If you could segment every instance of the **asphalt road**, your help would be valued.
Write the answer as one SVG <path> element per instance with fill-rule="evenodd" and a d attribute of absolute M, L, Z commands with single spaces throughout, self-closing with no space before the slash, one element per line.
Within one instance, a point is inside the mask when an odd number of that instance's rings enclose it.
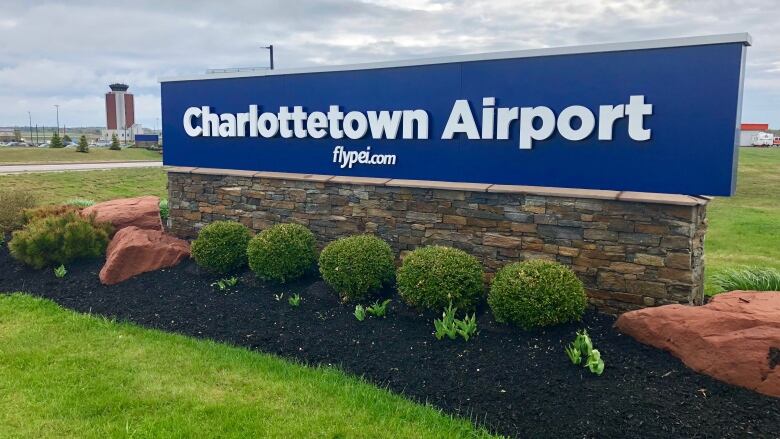
<path fill-rule="evenodd" d="M 41 164 L 0 165 L 0 175 L 8 174 L 25 173 L 56 172 L 69 171 L 110 170 L 109 169 L 134 168 L 155 167 L 162 167 L 162 161 L 135 161 L 131 162 L 108 162 L 86 163 Z"/>

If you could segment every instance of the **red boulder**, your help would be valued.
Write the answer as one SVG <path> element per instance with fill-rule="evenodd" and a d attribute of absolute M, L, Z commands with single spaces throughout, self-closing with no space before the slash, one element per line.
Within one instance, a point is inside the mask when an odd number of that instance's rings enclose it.
<path fill-rule="evenodd" d="M 116 234 L 108 246 L 106 261 L 99 274 L 100 280 L 103 284 L 109 285 L 121 282 L 139 274 L 164 268 L 174 266 L 190 255 L 190 247 L 188 242 L 174 237 L 157 230 L 141 229 L 133 225 L 122 229 Z"/>
<path fill-rule="evenodd" d="M 669 305 L 627 312 L 619 317 L 615 325 L 617 329 L 641 342 L 670 352 L 696 371 L 734 385 L 745 387 L 770 396 L 780 397 L 780 292 L 733 291 L 715 296 L 707 305 L 696 307 L 681 305 Z"/>
<path fill-rule="evenodd" d="M 135 198 L 117 199 L 95 204 L 82 210 L 82 215 L 88 216 L 94 213 L 97 221 L 112 223 L 117 231 L 129 226 L 134 226 L 142 229 L 163 230 L 162 221 L 160 215 L 159 206 L 160 198 L 155 196 L 145 196 Z"/>

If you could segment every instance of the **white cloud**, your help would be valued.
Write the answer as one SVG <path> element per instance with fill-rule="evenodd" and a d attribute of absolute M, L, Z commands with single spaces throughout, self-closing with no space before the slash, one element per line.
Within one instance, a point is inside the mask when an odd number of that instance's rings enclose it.
<path fill-rule="evenodd" d="M 780 127 L 780 43 L 776 25 L 780 4 L 775 0 L 567 0 L 552 2 L 545 0 L 329 0 L 267 1 L 243 0 L 220 3 L 190 0 L 168 1 L 146 0 L 118 3 L 78 0 L 64 2 L 38 1 L 14 2 L 0 0 L 0 125 L 26 125 L 28 109 L 36 122 L 54 124 L 53 103 L 60 103 L 61 115 L 71 125 L 104 125 L 103 96 L 111 82 L 126 81 L 136 96 L 136 118 L 151 127 L 159 115 L 159 77 L 198 73 L 210 68 L 267 65 L 267 52 L 259 47 L 273 42 L 278 68 L 323 64 L 350 63 L 492 51 L 747 31 L 754 36 L 755 45 L 749 49 L 743 112 L 745 120 L 766 121 Z"/>

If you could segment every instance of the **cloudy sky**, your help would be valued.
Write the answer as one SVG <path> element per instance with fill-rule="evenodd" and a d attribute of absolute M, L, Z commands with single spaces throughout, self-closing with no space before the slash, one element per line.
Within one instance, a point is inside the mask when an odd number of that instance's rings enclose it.
<path fill-rule="evenodd" d="M 558 0 L 483 0 L 465 1 L 407 0 L 163 1 L 159 0 L 119 2 L 0 0 L 0 126 L 28 124 L 28 111 L 32 112 L 33 124 L 55 125 L 55 104 L 60 104 L 60 123 L 69 126 L 105 126 L 104 95 L 112 81 L 127 82 L 136 97 L 136 120 L 151 129 L 160 114 L 158 77 L 203 73 L 206 69 L 266 65 L 268 53 L 259 46 L 274 43 L 278 68 L 377 61 L 519 49 L 749 31 L 755 43 L 748 52 L 743 121 L 766 122 L 780 129 L 780 0 Z"/>

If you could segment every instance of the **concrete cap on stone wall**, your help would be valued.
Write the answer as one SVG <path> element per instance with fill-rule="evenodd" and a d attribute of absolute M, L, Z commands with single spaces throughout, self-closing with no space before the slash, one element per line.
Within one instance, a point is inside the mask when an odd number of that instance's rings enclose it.
<path fill-rule="evenodd" d="M 601 190 L 515 185 L 417 180 L 348 176 L 337 176 L 313 174 L 273 172 L 263 172 L 207 168 L 177 167 L 168 167 L 166 172 L 249 177 L 297 181 L 326 182 L 337 184 L 345 184 L 383 186 L 445 190 L 534 195 L 567 198 L 592 199 L 688 206 L 706 205 L 713 197 L 626 191 Z"/>
<path fill-rule="evenodd" d="M 609 190 L 598 190 L 567 188 L 548 187 L 534 186 L 510 185 L 492 185 L 488 188 L 488 192 L 503 193 L 519 193 L 532 195 L 564 197 L 579 198 L 601 199 L 608 200 L 616 200 L 620 192 Z"/>
<path fill-rule="evenodd" d="M 332 178 L 327 182 L 334 183 L 346 184 L 367 185 L 382 186 L 392 179 L 386 178 L 363 177 L 351 176 L 336 176 Z"/>
<path fill-rule="evenodd" d="M 386 186 L 430 189 L 451 190 L 486 192 L 491 185 L 490 184 L 455 182 L 433 181 L 419 180 L 393 179 L 386 183 Z"/>
<path fill-rule="evenodd" d="M 171 167 L 165 167 L 165 170 L 169 173 L 191 173 L 191 171 L 197 169 L 194 167 L 181 167 L 173 166 Z"/>
<path fill-rule="evenodd" d="M 708 203 L 707 199 L 687 195 L 652 193 L 626 191 L 620 193 L 617 200 L 621 201 L 634 202 L 653 203 L 677 205 L 689 206 L 704 205 Z"/>
<path fill-rule="evenodd" d="M 256 171 L 241 170 L 230 170 L 214 168 L 201 168 L 194 168 L 190 173 L 194 174 L 213 175 L 238 176 L 236 177 L 253 177 Z"/>
<path fill-rule="evenodd" d="M 310 174 L 294 173 L 270 172 L 255 172 L 253 176 L 255 178 L 280 179 L 284 180 L 297 181 L 327 182 L 334 177 L 331 175 Z"/>

